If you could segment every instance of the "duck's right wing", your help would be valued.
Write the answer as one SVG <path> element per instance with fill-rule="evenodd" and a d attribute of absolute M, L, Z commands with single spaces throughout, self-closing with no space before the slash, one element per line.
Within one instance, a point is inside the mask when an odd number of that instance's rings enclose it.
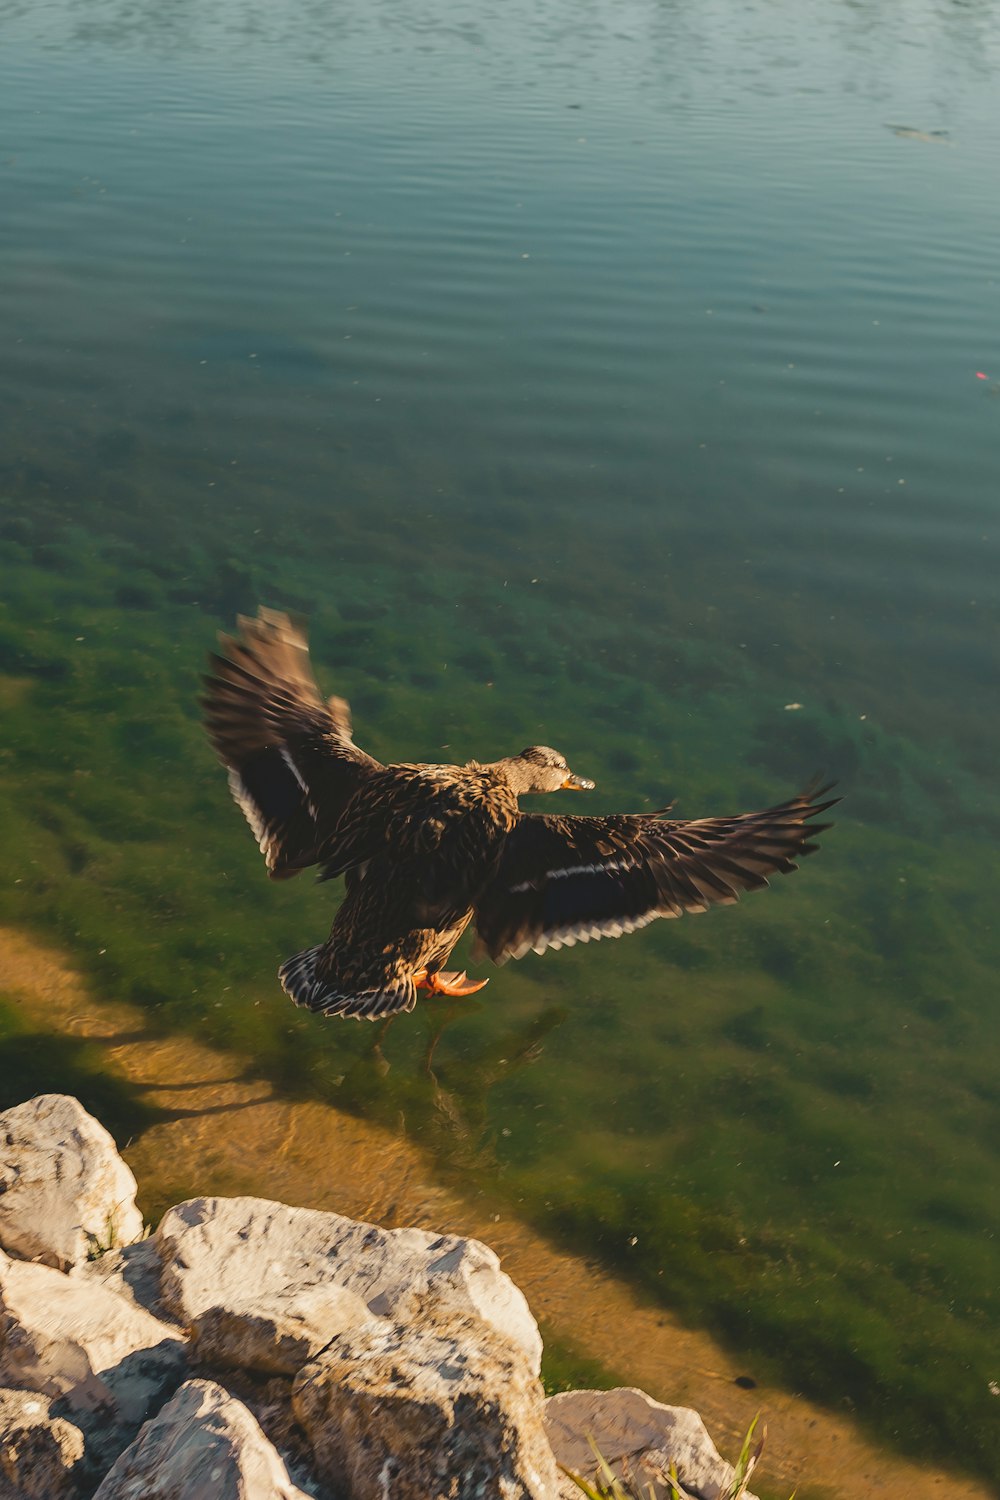
<path fill-rule="evenodd" d="M 497 962 L 602 938 L 623 936 L 659 918 L 704 911 L 713 905 L 734 903 L 742 892 L 767 886 L 769 875 L 796 870 L 796 860 L 815 851 L 815 837 L 831 825 L 812 821 L 840 800 L 825 798 L 830 787 L 814 783 L 800 794 L 766 810 L 726 817 L 679 821 L 646 814 L 603 817 L 557 817 L 523 814 L 507 839 L 497 873 L 476 900 L 475 920 L 480 946 Z"/>
<path fill-rule="evenodd" d="M 349 706 L 342 698 L 322 700 L 311 668 L 306 631 L 285 614 L 261 608 L 257 618 L 238 617 L 238 637 L 220 636 L 221 653 L 212 653 L 202 701 L 207 733 L 219 757 L 228 770 L 230 790 L 255 835 L 272 879 L 285 878 L 318 861 L 318 848 L 329 845 L 344 810 L 368 777 L 382 769 L 379 763 L 353 744 Z"/>

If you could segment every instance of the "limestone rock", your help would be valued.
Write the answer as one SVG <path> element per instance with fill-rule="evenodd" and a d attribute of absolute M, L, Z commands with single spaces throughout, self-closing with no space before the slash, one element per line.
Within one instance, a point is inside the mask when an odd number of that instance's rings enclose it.
<path fill-rule="evenodd" d="M 274 1374 L 294 1374 L 337 1335 L 374 1317 L 360 1297 L 343 1287 L 333 1286 L 273 1288 L 263 1295 L 248 1293 L 225 1304 L 210 1306 L 192 1320 L 191 1329 L 195 1358 L 201 1363 Z"/>
<path fill-rule="evenodd" d="M 293 1482 L 310 1494 L 322 1495 L 322 1500 L 333 1500 L 332 1493 L 325 1487 L 319 1487 L 312 1448 L 292 1409 L 292 1380 L 284 1375 L 267 1377 L 230 1368 L 225 1371 L 225 1388 L 228 1394 L 248 1408 L 270 1442 L 278 1452 Z"/>
<path fill-rule="evenodd" d="M 425 1309 L 442 1314 L 449 1312 L 474 1314 L 520 1345 L 528 1356 L 533 1375 L 540 1373 L 542 1342 L 534 1317 L 522 1292 L 501 1268 L 498 1255 L 479 1240 L 452 1235 L 439 1235 L 416 1228 L 403 1228 L 387 1233 L 396 1265 L 383 1271 L 385 1285 L 374 1300 L 368 1299 L 373 1311 L 384 1313 L 399 1322 L 421 1317 Z M 413 1270 L 422 1260 L 426 1268 L 414 1279 Z"/>
<path fill-rule="evenodd" d="M 342 1287 L 363 1301 L 371 1313 L 403 1323 L 448 1313 L 475 1314 L 518 1343 L 526 1351 L 533 1374 L 540 1368 L 541 1339 L 524 1297 L 501 1269 L 496 1253 L 477 1241 L 411 1229 L 387 1231 L 339 1215 L 246 1198 L 195 1198 L 170 1209 L 161 1222 L 155 1238 L 164 1265 L 160 1292 L 168 1313 L 190 1327 L 211 1307 L 245 1306 L 248 1287 L 269 1310 L 277 1299 L 290 1315 L 298 1315 L 297 1300 L 302 1295 L 305 1309 L 317 1288 Z"/>
<path fill-rule="evenodd" d="M 192 1380 L 182 1385 L 154 1419 L 146 1423 L 136 1440 L 122 1452 L 97 1489 L 94 1500 L 310 1500 L 306 1493 L 292 1482 L 281 1459 L 247 1408 L 212 1381 Z"/>
<path fill-rule="evenodd" d="M 643 1496 L 652 1482 L 657 1500 L 671 1495 L 666 1480 L 671 1462 L 675 1463 L 679 1482 L 689 1494 L 703 1500 L 718 1500 L 727 1493 L 733 1479 L 734 1469 L 720 1457 L 699 1414 L 689 1408 L 666 1406 L 633 1387 L 602 1391 L 572 1391 L 553 1396 L 545 1403 L 545 1427 L 556 1461 L 590 1481 L 594 1474 L 594 1460 L 589 1438 L 618 1475 L 629 1473 Z M 579 1500 L 580 1491 L 567 1480 L 559 1491 L 564 1500 Z"/>
<path fill-rule="evenodd" d="M 550 1500 L 557 1490 L 557 1473 L 543 1427 L 543 1394 L 524 1349 L 476 1317 L 452 1314 L 409 1327 L 373 1321 L 340 1336 L 295 1378 L 293 1408 L 311 1440 L 320 1477 L 353 1500 L 543 1500 Z"/>
<path fill-rule="evenodd" d="M 46 1266 L 11 1260 L 0 1251 L 0 1383 L 53 1397 L 63 1396 L 72 1413 L 101 1413 L 102 1421 L 137 1426 L 156 1403 L 172 1391 L 183 1376 L 186 1357 L 185 1345 L 177 1331 L 99 1285 L 83 1284 Z"/>
<path fill-rule="evenodd" d="M 160 1298 L 161 1263 L 155 1243 L 152 1239 L 144 1239 L 127 1246 L 110 1250 L 73 1268 L 70 1274 L 74 1280 L 89 1285 L 98 1285 L 125 1299 L 133 1307 L 147 1312 L 167 1322 Z"/>
<path fill-rule="evenodd" d="M 23 1500 L 78 1500 L 80 1490 L 77 1481 L 84 1452 L 84 1438 L 79 1428 L 64 1418 L 51 1415 L 49 1398 L 23 1390 L 0 1389 L 0 1495 L 6 1495 L 4 1480 Z"/>
<path fill-rule="evenodd" d="M 86 1259 L 94 1243 L 128 1244 L 142 1237 L 142 1217 L 135 1205 L 136 1179 L 117 1153 L 112 1136 L 69 1095 L 41 1095 L 0 1114 L 0 1246 L 9 1253 L 65 1270 Z"/>

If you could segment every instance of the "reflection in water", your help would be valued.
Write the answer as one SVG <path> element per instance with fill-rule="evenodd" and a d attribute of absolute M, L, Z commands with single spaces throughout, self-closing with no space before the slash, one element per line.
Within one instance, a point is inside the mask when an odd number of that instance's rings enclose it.
<path fill-rule="evenodd" d="M 480 1036 L 474 1044 L 462 1047 L 460 1068 L 450 1068 L 444 1084 L 434 1069 L 434 1055 L 448 1028 L 462 1028 L 470 1009 L 468 1002 L 457 1004 L 430 1002 L 421 1009 L 425 1037 L 419 1054 L 411 1052 L 396 1063 L 391 1089 L 386 1085 L 391 1066 L 382 1046 L 393 1026 L 412 1024 L 411 1017 L 392 1017 L 373 1028 L 370 1040 L 344 1074 L 335 1095 L 338 1107 L 350 1109 L 365 1117 L 391 1118 L 395 1113 L 400 1128 L 425 1146 L 443 1169 L 485 1181 L 496 1177 L 499 1165 L 496 1150 L 497 1127 L 493 1096 L 498 1085 L 507 1086 L 520 1070 L 540 1061 L 546 1040 L 568 1018 L 565 1009 L 551 1007 L 518 1027 Z"/>
<path fill-rule="evenodd" d="M 310 0 L 292 10 L 248 0 L 224 0 L 210 8 L 182 0 L 168 7 L 128 0 L 67 0 L 44 8 L 7 0 L 2 15 L 11 38 L 57 47 L 108 49 L 184 61 L 206 55 L 256 61 L 272 76 L 292 67 L 335 77 L 349 72 L 352 53 L 385 69 L 416 59 L 426 68 L 459 66 L 495 86 L 550 89 L 564 77 L 578 86 L 580 103 L 588 102 L 590 89 L 611 83 L 666 92 L 673 105 L 697 94 L 699 82 L 721 77 L 733 86 L 778 96 L 790 76 L 806 74 L 815 91 L 845 83 L 865 96 L 881 97 L 894 68 L 912 67 L 913 50 L 932 58 L 938 107 L 948 107 L 950 91 L 973 77 L 988 81 L 999 52 L 995 0 L 912 0 L 888 7 L 875 0 L 849 0 L 804 6 L 793 20 L 754 0 L 709 0 L 695 9 L 678 2 L 610 7 L 602 0 L 548 0 L 543 9 L 518 0 L 503 5 L 487 0 L 465 16 L 446 0 L 431 0 L 417 9 L 389 0 L 361 4 L 361 0 Z"/>

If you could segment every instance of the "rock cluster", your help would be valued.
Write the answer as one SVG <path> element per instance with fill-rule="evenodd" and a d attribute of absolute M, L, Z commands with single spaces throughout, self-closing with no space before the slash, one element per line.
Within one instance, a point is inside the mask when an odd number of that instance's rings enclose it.
<path fill-rule="evenodd" d="M 571 1392 L 546 1400 L 539 1379 L 541 1340 L 527 1304 L 490 1249 L 475 1241 L 413 1229 L 388 1231 L 339 1216 L 250 1198 L 190 1200 L 171 1209 L 148 1239 L 135 1204 L 135 1182 L 106 1131 L 73 1099 L 49 1094 L 0 1114 L 0 1500 L 368 1500 L 567 1500 L 580 1494 L 559 1466 L 593 1475 L 592 1437 L 612 1464 L 665 1498 L 671 1463 L 689 1496 L 721 1500 L 733 1480 L 695 1413 L 661 1405 L 639 1391 Z"/>

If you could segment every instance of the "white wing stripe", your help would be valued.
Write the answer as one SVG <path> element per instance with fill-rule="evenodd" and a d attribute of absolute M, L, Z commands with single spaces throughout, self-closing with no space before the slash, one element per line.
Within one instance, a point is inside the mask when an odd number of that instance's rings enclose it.
<path fill-rule="evenodd" d="M 236 770 L 230 769 L 228 775 L 229 788 L 235 801 L 243 813 L 257 841 L 261 852 L 267 857 L 270 851 L 271 835 L 266 821 L 261 810 L 250 794 L 248 789 Z"/>
<path fill-rule="evenodd" d="M 282 759 L 291 771 L 303 793 L 305 794 L 308 811 L 314 822 L 318 821 L 319 813 L 318 805 L 311 799 L 307 784 L 295 763 L 287 747 L 281 747 L 280 754 Z"/>
<path fill-rule="evenodd" d="M 281 757 L 291 771 L 303 793 L 308 797 L 309 791 L 307 784 L 295 763 L 287 747 L 283 746 L 280 751 Z"/>
<path fill-rule="evenodd" d="M 509 888 L 511 894 L 521 893 L 530 889 L 537 889 L 544 880 L 566 878 L 581 874 L 585 874 L 611 872 L 624 869 L 634 865 L 635 861 L 626 861 L 618 859 L 599 863 L 592 863 L 549 870 L 544 872 L 534 879 L 522 882 Z"/>

